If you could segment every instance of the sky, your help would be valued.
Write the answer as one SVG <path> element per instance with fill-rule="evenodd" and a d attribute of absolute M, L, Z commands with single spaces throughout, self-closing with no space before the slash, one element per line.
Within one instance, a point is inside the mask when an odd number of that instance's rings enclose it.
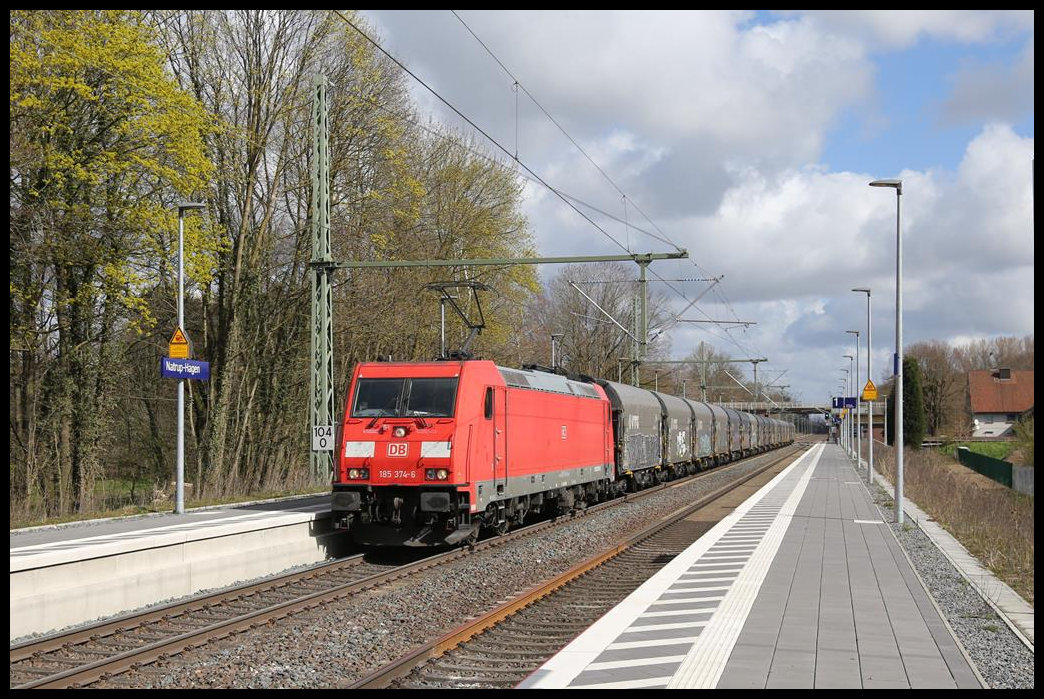
<path fill-rule="evenodd" d="M 413 74 L 406 81 L 422 114 L 475 140 L 517 167 L 526 182 L 524 209 L 540 257 L 687 251 L 687 259 L 655 261 L 649 268 L 651 286 L 665 293 L 675 314 L 704 294 L 681 318 L 724 322 L 675 323 L 669 331 L 672 359 L 684 358 L 702 341 L 735 358 L 766 358 L 757 364 L 759 383 L 785 387 L 799 401 L 823 403 L 839 393 L 857 346 L 853 330 L 860 331 L 859 385 L 866 384 L 868 295 L 852 288 L 870 288 L 871 378 L 878 386 L 890 376 L 896 341 L 897 222 L 901 238 L 903 346 L 930 339 L 958 345 L 980 338 L 1033 335 L 1034 13 L 1028 10 L 730 11 L 370 11 L 361 11 L 369 36 Z M 866 186 L 879 178 L 902 180 L 900 209 L 894 189 Z M 538 270 L 545 281 L 562 268 L 547 264 Z"/>

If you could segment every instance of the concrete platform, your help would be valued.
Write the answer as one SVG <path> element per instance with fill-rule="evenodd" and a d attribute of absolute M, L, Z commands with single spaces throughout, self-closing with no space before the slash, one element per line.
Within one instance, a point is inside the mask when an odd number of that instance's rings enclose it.
<path fill-rule="evenodd" d="M 10 639 L 45 633 L 203 591 L 269 575 L 301 565 L 319 562 L 330 557 L 329 495 L 193 510 L 177 515 L 172 513 L 104 520 L 12 531 L 10 539 Z"/>
<path fill-rule="evenodd" d="M 942 618 L 846 455 L 837 444 L 820 444 L 809 451 L 518 686 L 522 688 L 754 688 L 980 688 L 985 685 Z"/>

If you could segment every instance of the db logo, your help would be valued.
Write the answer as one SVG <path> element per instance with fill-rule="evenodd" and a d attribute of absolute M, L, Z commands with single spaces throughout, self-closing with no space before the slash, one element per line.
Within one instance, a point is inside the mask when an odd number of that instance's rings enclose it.
<path fill-rule="evenodd" d="M 403 442 L 401 443 L 388 443 L 387 454 L 390 457 L 406 457 L 408 454 L 408 443 Z"/>

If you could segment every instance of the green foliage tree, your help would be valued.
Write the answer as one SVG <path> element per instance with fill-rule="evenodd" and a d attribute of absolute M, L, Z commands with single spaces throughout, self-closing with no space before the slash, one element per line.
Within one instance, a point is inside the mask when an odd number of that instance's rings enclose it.
<path fill-rule="evenodd" d="M 150 296 L 170 278 L 167 260 L 175 218 L 172 203 L 199 190 L 211 171 L 201 138 L 212 124 L 198 103 L 165 72 L 163 54 L 153 42 L 154 35 L 139 13 L 121 10 L 12 10 L 10 14 L 10 68 L 11 344 L 14 351 L 11 370 L 12 503 L 30 515 L 56 515 L 93 509 L 96 485 L 113 450 L 119 390 L 128 377 L 127 347 L 156 323 Z M 197 260 L 196 271 L 209 267 L 204 258 L 215 248 L 207 230 L 196 227 L 188 247 Z"/>
<path fill-rule="evenodd" d="M 913 357 L 904 356 L 903 419 L 904 442 L 908 447 L 919 448 L 924 440 L 926 432 L 926 421 L 924 399 L 923 381 L 919 362 Z"/>
<path fill-rule="evenodd" d="M 398 159 L 397 166 L 411 186 L 390 188 L 381 194 L 384 211 L 373 211 L 370 235 L 347 242 L 346 259 L 377 260 L 508 258 L 535 256 L 525 219 L 520 212 L 521 182 L 507 166 L 483 154 L 480 148 L 462 137 L 430 132 L 411 134 L 412 141 Z M 480 303 L 485 326 L 471 349 L 484 356 L 503 359 L 511 352 L 520 310 L 537 289 L 535 270 L 527 266 L 459 267 L 408 268 L 389 270 L 360 270 L 352 273 L 352 282 L 337 299 L 348 356 L 355 362 L 389 354 L 399 359 L 430 359 L 438 354 L 441 331 L 439 297 L 427 284 L 479 282 L 493 291 L 475 294 L 462 287 L 453 294 L 465 315 L 474 322 Z M 445 309 L 448 350 L 457 349 L 469 333 L 462 320 L 449 308 Z M 370 322 L 376 308 L 383 323 Z"/>
<path fill-rule="evenodd" d="M 915 357 L 904 356 L 903 363 L 903 441 L 905 446 L 919 448 L 924 440 L 925 432 L 925 415 L 921 372 L 918 361 Z M 893 384 L 887 398 L 887 408 L 886 441 L 890 444 L 894 444 L 895 389 Z"/>

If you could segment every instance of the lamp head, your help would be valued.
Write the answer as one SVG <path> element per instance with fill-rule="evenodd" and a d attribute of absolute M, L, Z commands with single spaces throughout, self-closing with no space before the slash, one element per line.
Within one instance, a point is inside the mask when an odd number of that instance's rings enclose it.
<path fill-rule="evenodd" d="M 207 206 L 203 203 L 197 202 L 181 202 L 178 205 L 179 216 L 183 211 L 190 210 L 196 210 L 203 209 Z"/>
<path fill-rule="evenodd" d="M 878 187 L 888 187 L 896 189 L 897 195 L 901 195 L 902 191 L 902 180 L 896 179 L 886 179 L 882 180 L 876 180 L 869 183 L 869 186 Z"/>

